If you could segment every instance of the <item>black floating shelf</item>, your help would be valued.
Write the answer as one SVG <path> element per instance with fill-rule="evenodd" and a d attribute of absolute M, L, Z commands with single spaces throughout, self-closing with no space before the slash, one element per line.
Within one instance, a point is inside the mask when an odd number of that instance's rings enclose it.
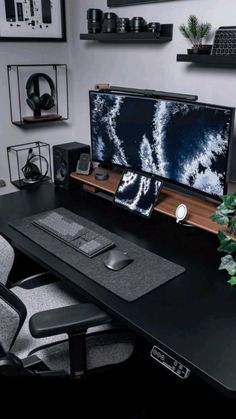
<path fill-rule="evenodd" d="M 67 118 L 59 118 L 61 119 L 51 120 L 44 120 L 35 122 L 31 122 L 17 121 L 11 122 L 15 125 L 23 128 L 27 128 L 30 127 L 30 128 L 45 124 L 45 125 L 48 124 L 64 121 L 66 121 L 69 119 Z"/>
<path fill-rule="evenodd" d="M 177 61 L 180 62 L 187 62 L 205 65 L 213 65 L 228 66 L 232 66 L 232 67 L 236 66 L 236 55 L 221 56 L 217 55 L 196 54 L 178 54 L 177 57 Z"/>
<path fill-rule="evenodd" d="M 126 6 L 141 4 L 146 3 L 150 3 L 164 1 L 162 0 L 107 0 L 107 3 L 108 7 Z"/>
<path fill-rule="evenodd" d="M 94 41 L 107 42 L 143 42 L 160 43 L 169 42 L 172 40 L 173 32 L 173 24 L 164 24 L 161 28 L 161 33 L 159 37 L 154 33 L 150 32 L 140 32 L 136 33 L 132 32 L 122 33 L 113 33 L 81 34 L 79 39 L 84 40 Z"/>
<path fill-rule="evenodd" d="M 24 182 L 22 179 L 10 182 L 19 189 L 23 190 L 26 189 L 31 189 L 41 184 L 46 182 L 51 181 L 51 178 L 47 176 L 42 180 L 37 182 L 29 183 Z"/>

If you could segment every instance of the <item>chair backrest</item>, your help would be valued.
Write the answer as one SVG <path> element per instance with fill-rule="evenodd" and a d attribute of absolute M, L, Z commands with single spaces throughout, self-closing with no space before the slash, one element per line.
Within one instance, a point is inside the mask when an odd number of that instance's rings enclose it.
<path fill-rule="evenodd" d="M 14 251 L 12 247 L 7 240 L 0 235 L 0 283 L 1 283 L 5 285 L 7 281 L 8 277 L 9 274 L 13 265 L 14 259 Z"/>
<path fill-rule="evenodd" d="M 0 282 L 0 343 L 4 351 L 7 352 L 11 349 L 18 334 L 25 320 L 27 312 L 25 306 L 21 300 L 14 294 L 2 284 Z"/>

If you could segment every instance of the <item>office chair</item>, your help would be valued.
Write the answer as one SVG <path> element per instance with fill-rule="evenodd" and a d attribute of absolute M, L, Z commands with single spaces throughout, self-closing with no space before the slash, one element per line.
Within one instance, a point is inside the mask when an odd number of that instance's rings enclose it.
<path fill-rule="evenodd" d="M 109 316 L 93 304 L 78 300 L 62 282 L 48 273 L 39 274 L 25 279 L 14 285 L 11 289 L 7 288 L 6 283 L 14 261 L 14 251 L 11 245 L 0 235 L 0 343 L 2 347 L 0 354 L 0 374 L 7 374 L 12 375 L 12 371 L 22 376 L 22 370 L 26 374 L 45 369 L 59 374 L 63 372 L 77 378 L 84 375 L 88 371 L 126 361 L 134 351 L 134 334 L 114 324 Z"/>

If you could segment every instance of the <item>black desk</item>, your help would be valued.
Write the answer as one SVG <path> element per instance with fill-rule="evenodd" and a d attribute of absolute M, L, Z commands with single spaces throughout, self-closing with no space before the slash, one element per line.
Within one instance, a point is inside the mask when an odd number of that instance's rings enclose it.
<path fill-rule="evenodd" d="M 232 396 L 236 396 L 236 289 L 226 285 L 226 273 L 218 271 L 220 256 L 217 251 L 218 241 L 217 237 L 202 230 L 178 225 L 174 220 L 157 212 L 149 221 L 134 215 L 97 196 L 79 192 L 67 192 L 55 189 L 51 184 L 44 184 L 32 190 L 18 192 L 0 197 L 0 231 L 13 241 L 14 245 L 25 253 L 62 278 L 78 287 L 78 290 L 116 317 L 150 342 L 157 345 L 182 362 L 194 372 L 205 380 Z M 186 272 L 182 275 L 132 303 L 126 302 L 88 278 L 79 273 L 7 225 L 8 221 L 55 208 L 60 206 L 67 208 L 99 224 L 105 228 L 128 239 L 145 248 L 186 267 Z"/>

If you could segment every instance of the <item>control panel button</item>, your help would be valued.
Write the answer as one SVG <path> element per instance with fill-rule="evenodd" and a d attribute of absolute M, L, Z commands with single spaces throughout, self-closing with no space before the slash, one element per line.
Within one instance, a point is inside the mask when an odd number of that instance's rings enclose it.
<path fill-rule="evenodd" d="M 190 370 L 185 366 L 181 363 L 165 352 L 156 346 L 153 346 L 151 350 L 150 355 L 153 359 L 171 371 L 180 378 L 185 379 L 189 376 L 190 372 Z"/>

